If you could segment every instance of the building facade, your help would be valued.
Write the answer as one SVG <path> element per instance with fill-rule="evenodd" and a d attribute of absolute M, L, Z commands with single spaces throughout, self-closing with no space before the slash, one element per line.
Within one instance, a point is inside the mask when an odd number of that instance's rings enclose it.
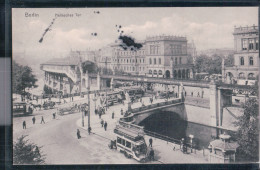
<path fill-rule="evenodd" d="M 162 35 L 164 36 L 147 37 L 145 41 L 146 52 L 147 66 L 147 75 L 150 77 L 159 77 L 179 79 L 186 79 L 190 78 L 190 72 L 192 72 L 192 64 L 188 64 L 187 47 L 187 41 L 186 37 L 168 36 L 166 36 Z"/>
<path fill-rule="evenodd" d="M 258 26 L 251 26 L 249 27 L 236 27 L 235 26 L 233 36 L 234 34 L 234 47 L 235 51 L 234 58 L 234 66 L 230 67 L 223 67 L 222 70 L 222 76 L 225 82 L 228 83 L 235 83 L 243 85 L 254 85 L 259 73 L 259 35 Z"/>
<path fill-rule="evenodd" d="M 118 72 L 122 72 L 127 73 L 133 75 L 141 75 L 151 77 L 159 77 L 179 79 L 185 79 L 192 78 L 193 72 L 193 64 L 188 62 L 187 43 L 186 37 L 168 36 L 159 36 L 147 37 L 143 42 L 139 42 L 142 44 L 142 48 L 138 49 L 134 49 L 130 47 L 123 49 L 119 41 L 106 47 L 101 49 L 99 58 L 98 62 L 98 66 L 112 69 L 114 73 Z"/>

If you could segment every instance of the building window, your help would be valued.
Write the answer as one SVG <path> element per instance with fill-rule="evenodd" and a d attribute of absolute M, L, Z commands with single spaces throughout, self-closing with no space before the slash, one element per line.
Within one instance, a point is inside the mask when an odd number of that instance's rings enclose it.
<path fill-rule="evenodd" d="M 143 64 L 145 61 L 145 59 L 143 59 Z"/>
<path fill-rule="evenodd" d="M 127 62 L 128 64 L 128 60 L 127 58 Z"/>
<path fill-rule="evenodd" d="M 160 75 L 162 75 L 162 70 L 159 70 L 158 73 Z"/>
<path fill-rule="evenodd" d="M 254 64 L 253 61 L 253 57 L 249 57 L 249 65 L 253 65 Z"/>
<path fill-rule="evenodd" d="M 133 71 L 135 71 L 135 67 L 133 67 Z"/>
<path fill-rule="evenodd" d="M 259 48 L 258 39 L 256 39 L 256 50 L 260 49 Z"/>
<path fill-rule="evenodd" d="M 241 57 L 240 60 L 240 65 L 244 65 L 244 57 Z"/>
<path fill-rule="evenodd" d="M 247 39 L 242 39 L 242 50 L 247 50 L 248 46 L 247 41 Z"/>
<path fill-rule="evenodd" d="M 245 78 L 245 74 L 243 73 L 239 73 L 239 77 L 240 79 L 244 79 Z"/>
<path fill-rule="evenodd" d="M 181 59 L 183 58 L 179 57 L 179 64 L 182 64 L 182 60 Z"/>
<path fill-rule="evenodd" d="M 159 65 L 161 65 L 161 58 L 159 58 Z"/>
<path fill-rule="evenodd" d="M 254 48 L 254 39 L 249 39 L 249 50 L 253 50 Z"/>
<path fill-rule="evenodd" d="M 154 58 L 154 65 L 156 65 L 156 58 Z"/>
<path fill-rule="evenodd" d="M 152 70 L 149 70 L 149 74 L 152 74 Z"/>
<path fill-rule="evenodd" d="M 248 75 L 248 79 L 252 80 L 256 79 L 255 78 L 253 73 L 249 73 Z"/>
<path fill-rule="evenodd" d="M 152 59 L 150 58 L 149 60 L 151 61 L 149 62 L 151 66 L 152 62 Z"/>
<path fill-rule="evenodd" d="M 141 60 L 140 58 L 140 62 L 141 64 Z"/>
<path fill-rule="evenodd" d="M 175 59 L 175 65 L 177 65 L 177 56 Z"/>
<path fill-rule="evenodd" d="M 154 70 L 154 75 L 157 75 L 157 70 Z"/>
<path fill-rule="evenodd" d="M 130 142 L 126 141 L 126 147 L 131 148 L 131 143 Z"/>

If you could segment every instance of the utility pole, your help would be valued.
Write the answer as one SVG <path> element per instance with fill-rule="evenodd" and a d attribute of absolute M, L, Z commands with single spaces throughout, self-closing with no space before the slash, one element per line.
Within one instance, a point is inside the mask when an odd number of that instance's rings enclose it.
<path fill-rule="evenodd" d="M 87 70 L 87 76 L 88 76 L 87 80 L 88 80 L 87 85 L 88 87 L 87 86 L 88 96 L 88 128 L 90 128 L 90 78 Z"/>

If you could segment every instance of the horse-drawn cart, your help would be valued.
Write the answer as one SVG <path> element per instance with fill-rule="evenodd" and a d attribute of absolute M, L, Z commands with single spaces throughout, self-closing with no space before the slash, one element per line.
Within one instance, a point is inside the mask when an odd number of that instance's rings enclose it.
<path fill-rule="evenodd" d="M 70 106 L 59 108 L 58 109 L 58 114 L 62 116 L 63 115 L 65 114 L 63 113 L 69 113 L 70 114 L 75 112 L 79 109 L 76 107 L 76 105 L 72 106 Z"/>

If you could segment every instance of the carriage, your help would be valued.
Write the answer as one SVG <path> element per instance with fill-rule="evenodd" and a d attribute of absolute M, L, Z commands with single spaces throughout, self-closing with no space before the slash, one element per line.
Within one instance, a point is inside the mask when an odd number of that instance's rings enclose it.
<path fill-rule="evenodd" d="M 69 113 L 70 114 L 75 112 L 78 111 L 78 108 L 75 104 L 74 106 L 70 106 L 59 108 L 58 109 L 58 114 L 62 116 L 63 115 L 65 114 L 63 113 Z"/>
<path fill-rule="evenodd" d="M 44 110 L 51 109 L 53 109 L 55 105 L 55 102 L 51 101 L 46 101 L 48 102 L 44 102 L 43 106 Z"/>

